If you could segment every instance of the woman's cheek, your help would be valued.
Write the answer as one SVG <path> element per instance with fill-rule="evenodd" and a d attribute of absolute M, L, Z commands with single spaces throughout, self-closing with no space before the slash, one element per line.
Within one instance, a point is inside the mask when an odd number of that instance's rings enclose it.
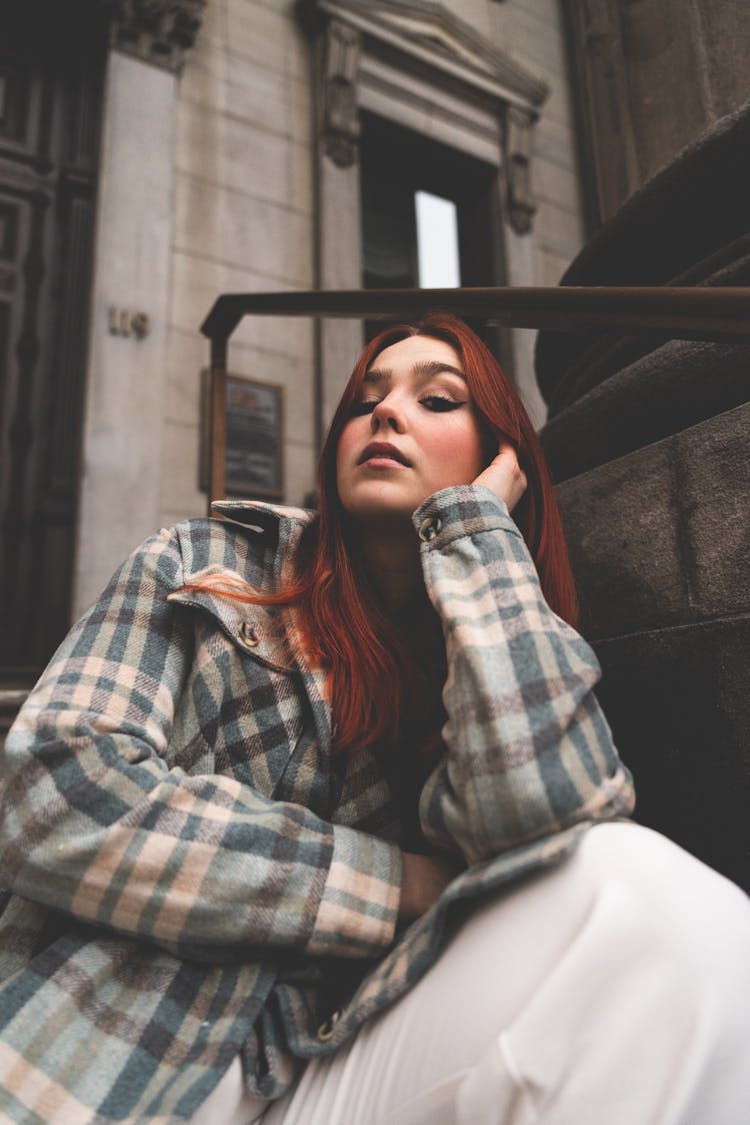
<path fill-rule="evenodd" d="M 349 420 L 345 425 L 340 435 L 337 448 L 336 457 L 337 469 L 341 464 L 351 449 L 353 442 L 353 437 L 352 433 L 353 425 L 353 421 Z"/>
<path fill-rule="evenodd" d="M 353 419 L 346 424 L 340 436 L 337 448 L 336 459 L 336 472 L 339 495 L 346 486 L 346 481 L 353 468 L 353 462 L 357 449 L 364 439 L 357 432 L 357 423 L 360 419 Z"/>
<path fill-rule="evenodd" d="M 440 434 L 436 434 L 429 443 L 429 459 L 439 476 L 444 477 L 449 484 L 470 484 L 485 466 L 485 448 L 480 431 L 473 419 L 468 423 L 465 419 L 456 418 L 455 424 L 446 427 Z"/>

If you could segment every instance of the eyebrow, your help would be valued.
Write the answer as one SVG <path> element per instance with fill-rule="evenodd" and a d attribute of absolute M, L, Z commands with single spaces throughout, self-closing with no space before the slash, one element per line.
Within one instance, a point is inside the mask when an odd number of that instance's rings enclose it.
<path fill-rule="evenodd" d="M 426 379 L 445 372 L 454 374 L 466 382 L 466 375 L 461 369 L 443 361 L 433 360 L 428 360 L 415 363 L 411 370 L 412 375 L 418 378 Z M 369 368 L 364 377 L 364 382 L 378 383 L 392 379 L 392 369 L 386 368 Z"/>

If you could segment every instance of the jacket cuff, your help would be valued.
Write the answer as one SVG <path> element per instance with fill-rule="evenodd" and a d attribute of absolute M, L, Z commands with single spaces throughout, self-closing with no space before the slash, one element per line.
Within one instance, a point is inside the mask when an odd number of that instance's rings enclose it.
<path fill-rule="evenodd" d="M 311 954 L 362 957 L 381 955 L 394 939 L 401 888 L 401 853 L 398 846 L 365 833 L 341 826 L 333 826 L 334 849 L 308 949 Z"/>
<path fill-rule="evenodd" d="M 459 537 L 491 531 L 504 530 L 522 539 L 521 533 L 512 519 L 504 502 L 487 487 L 475 485 L 461 485 L 442 489 L 426 499 L 413 514 L 412 519 L 418 535 L 423 544 L 427 546 L 443 547 Z"/>

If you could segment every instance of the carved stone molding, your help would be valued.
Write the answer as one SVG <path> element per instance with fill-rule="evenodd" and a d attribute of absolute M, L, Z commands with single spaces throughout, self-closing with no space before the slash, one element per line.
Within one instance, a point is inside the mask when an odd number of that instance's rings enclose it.
<path fill-rule="evenodd" d="M 491 97 L 530 107 L 540 107 L 550 93 L 547 83 L 450 11 L 450 5 L 434 0 L 380 0 L 374 5 L 371 0 L 297 0 L 298 17 L 310 33 L 315 33 L 329 20 L 334 19 L 361 32 L 372 48 L 389 47 L 414 63 L 425 65 L 443 78 L 453 78 L 478 92 L 482 91 Z"/>
<path fill-rule="evenodd" d="M 351 167 L 357 161 L 360 130 L 357 93 L 357 77 L 361 40 L 361 33 L 337 20 L 331 20 L 328 24 L 326 33 L 324 75 L 324 107 L 323 138 L 324 152 L 341 168 Z"/>
<path fill-rule="evenodd" d="M 112 10 L 110 43 L 113 48 L 178 74 L 184 65 L 186 53 L 193 45 L 200 29 L 207 0 L 106 0 L 106 6 Z"/>
<path fill-rule="evenodd" d="M 415 115 L 445 122 L 447 136 L 463 128 L 460 145 L 467 152 L 466 136 L 476 145 L 472 154 L 488 160 L 487 151 L 494 144 L 495 161 L 504 168 L 508 223 L 518 234 L 530 232 L 535 211 L 531 186 L 532 129 L 550 89 L 543 79 L 452 13 L 449 4 L 432 0 L 320 0 L 297 0 L 297 14 L 309 34 L 323 43 L 321 123 L 323 150 L 339 167 L 348 168 L 358 160 L 359 109 L 380 99 L 375 112 L 382 114 L 383 103 L 399 104 Z M 393 120 L 402 121 L 397 108 Z"/>
<path fill-rule="evenodd" d="M 525 234 L 530 232 L 536 207 L 533 197 L 531 180 L 532 132 L 535 116 L 510 105 L 506 110 L 503 142 L 507 216 L 512 229 L 519 234 Z"/>

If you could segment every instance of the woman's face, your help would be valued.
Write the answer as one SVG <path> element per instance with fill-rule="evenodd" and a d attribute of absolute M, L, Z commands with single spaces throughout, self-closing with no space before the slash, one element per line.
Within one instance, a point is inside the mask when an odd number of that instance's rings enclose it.
<path fill-rule="evenodd" d="M 444 487 L 471 483 L 487 463 L 481 427 L 455 349 L 446 342 L 426 336 L 412 336 L 391 345 L 378 354 L 367 373 L 349 419 L 342 431 L 337 450 L 337 487 L 342 506 L 351 517 L 361 524 L 407 519 L 426 498 Z"/>

